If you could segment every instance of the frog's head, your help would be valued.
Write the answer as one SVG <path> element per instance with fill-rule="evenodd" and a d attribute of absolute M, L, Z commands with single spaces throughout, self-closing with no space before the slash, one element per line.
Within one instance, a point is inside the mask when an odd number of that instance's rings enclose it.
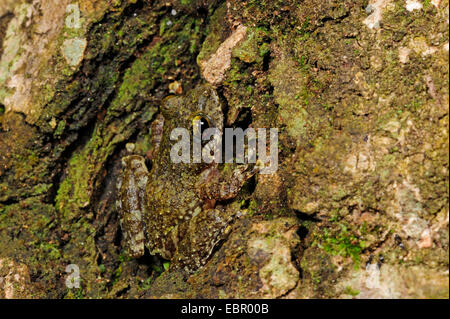
<path fill-rule="evenodd" d="M 192 129 L 202 131 L 207 128 L 216 128 L 222 132 L 224 123 L 223 105 L 215 89 L 211 86 L 206 84 L 207 85 L 201 85 L 190 91 L 184 97 L 169 97 L 165 99 L 161 107 L 161 111 L 167 124 L 172 128 L 178 127 L 181 128 L 185 128 L 192 132 Z"/>
<path fill-rule="evenodd" d="M 181 128 L 186 129 L 189 133 L 191 141 L 195 144 L 200 140 L 204 130 L 211 128 L 215 128 L 223 133 L 224 120 L 223 111 L 223 105 L 215 89 L 209 85 L 201 85 L 188 92 L 183 96 L 166 98 L 161 106 L 161 113 L 164 118 L 163 138 L 162 143 L 163 153 L 167 158 L 175 142 L 169 139 L 172 131 L 177 128 Z M 185 165 L 189 169 L 201 169 L 205 166 L 197 163 L 193 165 Z M 210 148 L 214 146 L 209 141 L 200 141 L 202 146 Z M 193 153 L 191 153 L 191 163 L 195 162 L 193 159 Z M 214 139 L 215 144 L 221 142 L 218 140 Z M 209 135 L 206 139 L 212 139 Z"/>

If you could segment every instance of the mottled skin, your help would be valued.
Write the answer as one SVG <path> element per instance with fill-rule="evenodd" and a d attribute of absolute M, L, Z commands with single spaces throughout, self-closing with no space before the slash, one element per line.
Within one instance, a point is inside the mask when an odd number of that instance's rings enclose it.
<path fill-rule="evenodd" d="M 152 153 L 152 168 L 148 173 L 143 157 L 135 155 L 123 157 L 123 172 L 118 185 L 119 195 L 118 206 L 124 239 L 130 253 L 134 257 L 143 256 L 144 246 L 148 248 L 151 254 L 158 254 L 171 261 L 171 267 L 182 268 L 188 272 L 192 272 L 204 264 L 216 245 L 226 234 L 236 212 L 217 204 L 217 202 L 235 197 L 245 182 L 255 174 L 257 168 L 250 169 L 244 164 L 227 175 L 218 169 L 218 163 L 198 164 L 172 163 L 170 156 L 171 147 L 178 141 L 170 141 L 170 132 L 175 128 L 181 127 L 186 128 L 192 133 L 193 120 L 200 116 L 208 121 L 210 127 L 215 127 L 222 131 L 224 121 L 222 105 L 216 91 L 208 85 L 201 85 L 191 91 L 184 97 L 173 97 L 166 99 L 161 108 L 161 113 L 165 120 L 159 119 L 160 134 L 153 140 L 158 142 Z"/>

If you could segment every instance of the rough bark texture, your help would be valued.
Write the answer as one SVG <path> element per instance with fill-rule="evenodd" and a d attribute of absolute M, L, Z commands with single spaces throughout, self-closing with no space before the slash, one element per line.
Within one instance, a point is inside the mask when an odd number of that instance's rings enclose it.
<path fill-rule="evenodd" d="M 449 62 L 449 0 L 250 0 L 246 1 L 194 0 L 0 0 L 0 297 L 67 298 L 113 297 L 146 298 L 154 297 L 381 298 L 449 298 L 449 207 L 448 144 Z M 233 225 L 230 235 L 216 250 L 207 265 L 188 278 L 181 273 L 169 271 L 149 256 L 136 260 L 125 257 L 115 206 L 115 184 L 126 143 L 136 143 L 136 153 L 144 155 L 151 147 L 151 124 L 158 113 L 161 100 L 170 94 L 182 94 L 204 80 L 215 84 L 227 106 L 227 122 L 243 127 L 279 127 L 279 169 L 273 176 L 258 175 L 243 198 L 228 204 L 245 213 Z M 81 288 L 68 289 L 65 284 L 69 263 L 80 267 Z"/>

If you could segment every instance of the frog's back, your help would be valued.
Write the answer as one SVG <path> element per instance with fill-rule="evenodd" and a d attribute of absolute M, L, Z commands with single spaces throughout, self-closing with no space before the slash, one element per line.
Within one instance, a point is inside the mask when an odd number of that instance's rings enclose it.
<path fill-rule="evenodd" d="M 170 259 L 176 250 L 180 235 L 180 225 L 189 222 L 193 216 L 201 211 L 201 202 L 194 190 L 196 178 L 188 173 L 181 171 L 169 170 L 164 172 L 154 172 L 147 188 L 148 199 L 145 220 L 147 225 L 146 229 L 147 245 L 151 253 L 160 253 L 165 259 Z"/>

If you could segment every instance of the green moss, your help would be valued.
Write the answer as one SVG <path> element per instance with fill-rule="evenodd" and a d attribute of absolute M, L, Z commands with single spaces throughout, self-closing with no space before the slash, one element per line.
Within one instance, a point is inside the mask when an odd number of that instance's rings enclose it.
<path fill-rule="evenodd" d="M 206 32 L 206 37 L 201 46 L 201 49 L 197 57 L 197 64 L 200 65 L 202 61 L 208 60 L 211 55 L 216 51 L 224 39 L 226 31 L 227 31 L 223 22 L 226 16 L 227 10 L 226 4 L 224 2 L 220 7 L 216 9 L 210 19 Z"/>
<path fill-rule="evenodd" d="M 62 257 L 61 248 L 55 237 L 54 233 L 57 223 L 55 219 L 55 211 L 52 205 L 42 203 L 43 197 L 31 197 L 16 204 L 5 206 L 0 205 L 0 246 L 2 253 L 2 257 L 10 257 L 26 265 L 30 271 L 30 276 L 34 276 L 36 281 L 44 285 L 36 292 L 35 297 L 41 297 L 53 295 L 60 276 L 56 270 L 59 266 Z"/>
<path fill-rule="evenodd" d="M 297 64 L 290 57 L 286 57 L 276 61 L 271 69 L 269 76 L 270 81 L 274 87 L 275 102 L 279 105 L 279 114 L 282 124 L 286 124 L 288 134 L 295 139 L 299 140 L 306 135 L 309 116 L 306 108 L 309 103 L 308 93 L 306 85 L 307 84 L 305 75 L 300 71 Z M 284 79 L 287 77 L 291 79 L 290 83 L 285 83 Z"/>
<path fill-rule="evenodd" d="M 298 0 L 261 0 L 253 0 L 245 2 L 240 2 L 236 3 L 231 6 L 231 11 L 234 16 L 239 17 L 242 21 L 246 21 L 250 25 L 266 27 L 277 26 L 284 29 L 292 25 L 296 24 L 295 18 L 295 14 L 302 2 Z"/>
<path fill-rule="evenodd" d="M 232 52 L 233 56 L 238 58 L 246 63 L 262 63 L 264 56 L 270 52 L 270 48 L 267 42 L 269 38 L 267 31 L 261 28 L 247 28 L 247 37 L 239 45 L 234 48 Z"/>
<path fill-rule="evenodd" d="M 186 53 L 186 51 L 191 53 L 195 51 L 201 36 L 200 21 L 189 17 L 184 17 L 179 20 L 171 20 L 171 27 L 160 29 L 163 39 L 157 42 L 146 50 L 142 56 L 134 62 L 130 68 L 126 71 L 121 85 L 118 92 L 117 96 L 113 101 L 109 111 L 113 115 L 123 111 L 130 112 L 136 107 L 136 100 L 147 98 L 147 92 L 151 91 L 155 86 L 163 82 L 176 71 L 180 64 L 187 63 L 193 58 Z M 162 21 L 162 25 L 167 25 L 168 19 Z"/>
<path fill-rule="evenodd" d="M 54 135 L 55 136 L 59 136 L 63 133 L 65 128 L 66 128 L 66 121 L 62 120 L 60 121 L 59 121 L 55 130 Z"/>
<path fill-rule="evenodd" d="M 91 139 L 86 147 L 82 151 L 77 153 L 69 160 L 68 167 L 68 176 L 60 185 L 56 198 L 56 206 L 66 221 L 69 222 L 79 216 L 80 209 L 86 207 L 90 204 L 90 200 L 94 186 L 92 178 L 95 173 L 95 166 L 97 161 L 101 162 L 102 159 L 97 156 L 102 156 L 102 152 L 107 150 L 102 149 L 102 141 L 100 136 L 96 135 Z"/>
<path fill-rule="evenodd" d="M 72 289 L 68 289 L 65 298 L 68 299 L 85 299 L 86 295 L 86 292 L 81 288 L 76 288 Z"/>
<path fill-rule="evenodd" d="M 351 257 L 351 258 L 355 264 L 355 268 L 359 268 L 360 260 L 360 256 L 362 252 L 365 247 L 365 242 L 360 240 L 359 238 L 350 232 L 344 224 L 339 224 L 340 227 L 340 231 L 333 231 L 327 228 L 323 229 L 320 233 L 316 233 L 314 246 L 315 245 L 321 248 L 326 252 L 332 255 L 337 255 L 345 257 Z"/>
<path fill-rule="evenodd" d="M 360 291 L 352 288 L 353 287 L 347 286 L 346 285 L 344 292 L 345 294 L 353 296 L 356 296 L 360 294 Z"/>
<path fill-rule="evenodd" d="M 248 207 L 248 212 L 249 216 L 251 216 L 259 212 L 258 211 L 259 206 L 256 200 L 251 200 Z"/>
<path fill-rule="evenodd" d="M 52 243 L 45 243 L 45 242 L 40 244 L 40 248 L 46 253 L 49 259 L 57 260 L 61 258 L 61 254 L 56 244 Z"/>
<path fill-rule="evenodd" d="M 148 277 L 150 278 L 145 279 L 139 287 L 139 290 L 147 290 L 151 288 L 152 287 L 153 279 L 154 281 L 153 277 Z"/>

